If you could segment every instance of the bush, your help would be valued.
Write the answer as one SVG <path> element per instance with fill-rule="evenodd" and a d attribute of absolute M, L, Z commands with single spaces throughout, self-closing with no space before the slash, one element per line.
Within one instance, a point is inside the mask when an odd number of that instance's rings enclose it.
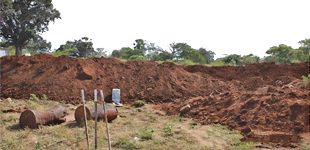
<path fill-rule="evenodd" d="M 38 102 L 38 99 L 35 94 L 30 94 L 29 100 L 33 101 Z"/>
<path fill-rule="evenodd" d="M 139 100 L 135 101 L 135 107 L 141 107 L 146 103 L 142 100 Z"/>
<path fill-rule="evenodd" d="M 191 65 L 195 65 L 195 63 L 188 59 L 178 62 L 179 65 L 186 65 L 184 66 Z"/>
<path fill-rule="evenodd" d="M 307 75 L 309 76 L 304 76 L 303 74 L 302 79 L 302 80 L 309 84 L 310 84 L 310 74 Z"/>
<path fill-rule="evenodd" d="M 224 66 L 225 64 L 225 62 L 221 61 L 215 61 L 217 62 L 212 62 L 211 65 L 214 66 Z"/>

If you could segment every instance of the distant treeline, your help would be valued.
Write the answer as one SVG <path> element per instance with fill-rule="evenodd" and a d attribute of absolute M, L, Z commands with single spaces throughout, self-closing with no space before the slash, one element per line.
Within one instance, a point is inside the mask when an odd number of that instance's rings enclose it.
<path fill-rule="evenodd" d="M 299 41 L 300 47 L 296 49 L 294 49 L 290 46 L 283 44 L 271 47 L 266 52 L 269 56 L 261 58 L 252 54 L 246 55 L 230 54 L 218 59 L 214 60 L 215 52 L 203 48 L 195 49 L 186 43 L 173 43 L 169 45 L 169 49 L 166 50 L 158 46 L 154 43 L 150 43 L 142 39 L 138 39 L 133 43 L 133 47 L 123 47 L 119 50 L 115 50 L 108 56 L 104 48 L 100 48 L 94 49 L 93 46 L 92 40 L 86 37 L 80 38 L 82 39 L 71 41 L 67 41 L 66 44 L 62 45 L 57 49 L 50 53 L 51 43 L 44 40 L 38 41 L 30 41 L 23 50 L 23 54 L 27 52 L 33 55 L 42 52 L 48 52 L 55 56 L 68 55 L 68 56 L 85 58 L 94 57 L 112 57 L 125 60 L 146 60 L 163 62 L 167 61 L 185 65 L 202 64 L 208 64 L 216 66 L 227 65 L 244 65 L 254 63 L 266 62 L 285 63 L 305 62 L 310 60 L 310 39 L 307 39 Z M 2 40 L 1 47 L 8 47 L 12 56 L 16 50 L 6 42 Z"/>

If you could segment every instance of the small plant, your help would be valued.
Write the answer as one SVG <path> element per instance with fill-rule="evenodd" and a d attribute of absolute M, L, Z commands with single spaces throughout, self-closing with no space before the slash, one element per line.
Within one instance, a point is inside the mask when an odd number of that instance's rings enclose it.
<path fill-rule="evenodd" d="M 29 100 L 33 101 L 38 102 L 38 99 L 36 95 L 34 94 L 30 94 Z"/>
<path fill-rule="evenodd" d="M 195 128 L 197 125 L 198 124 L 194 122 L 190 122 L 192 123 L 189 123 L 190 128 L 195 129 Z"/>
<path fill-rule="evenodd" d="M 131 141 L 129 141 L 123 138 L 119 138 L 113 147 L 127 149 L 136 149 L 135 143 Z"/>
<path fill-rule="evenodd" d="M 154 133 L 154 129 L 152 128 L 143 128 L 139 130 L 139 136 L 141 139 L 142 140 L 151 140 Z"/>
<path fill-rule="evenodd" d="M 42 100 L 45 101 L 49 100 L 48 99 L 47 95 L 45 94 L 43 94 Z"/>
<path fill-rule="evenodd" d="M 141 107 L 146 103 L 142 100 L 139 100 L 135 101 L 135 107 Z"/>
<path fill-rule="evenodd" d="M 165 132 L 164 137 L 173 136 L 174 135 L 172 131 L 172 125 L 171 124 L 167 124 L 163 129 L 164 134 Z"/>
<path fill-rule="evenodd" d="M 310 74 L 307 75 L 309 76 L 304 76 L 303 74 L 302 79 L 302 80 L 309 84 L 310 84 Z"/>

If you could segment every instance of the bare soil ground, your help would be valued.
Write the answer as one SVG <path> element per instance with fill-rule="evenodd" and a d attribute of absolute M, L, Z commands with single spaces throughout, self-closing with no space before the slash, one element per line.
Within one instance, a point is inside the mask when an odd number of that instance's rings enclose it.
<path fill-rule="evenodd" d="M 233 130 L 237 130 L 244 135 L 243 141 L 264 142 L 275 143 L 280 146 L 297 147 L 302 141 L 302 137 L 309 132 L 310 105 L 309 98 L 309 85 L 301 80 L 301 76 L 309 74 L 309 62 L 302 63 L 286 64 L 263 63 L 244 66 L 236 66 L 209 67 L 200 65 L 188 66 L 181 66 L 170 63 L 159 64 L 155 62 L 145 61 L 134 61 L 122 62 L 112 58 L 77 59 L 66 56 L 54 57 L 48 54 L 41 54 L 33 56 L 10 56 L 1 58 L 1 98 L 28 99 L 30 94 L 34 94 L 42 98 L 44 93 L 50 100 L 61 101 L 75 105 L 81 103 L 80 90 L 85 90 L 87 100 L 93 99 L 93 89 L 102 89 L 105 94 L 105 99 L 111 102 L 111 92 L 113 88 L 121 88 L 122 103 L 131 104 L 136 100 L 144 100 L 149 103 L 155 103 L 154 109 L 165 111 L 169 115 L 178 114 L 181 107 L 190 104 L 191 110 L 184 116 L 189 116 L 198 121 L 202 121 L 204 124 L 219 123 Z"/>

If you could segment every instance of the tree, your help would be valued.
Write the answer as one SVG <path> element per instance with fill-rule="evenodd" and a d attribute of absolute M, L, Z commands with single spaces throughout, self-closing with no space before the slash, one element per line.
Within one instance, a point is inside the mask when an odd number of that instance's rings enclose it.
<path fill-rule="evenodd" d="M 105 57 L 106 59 L 107 55 L 106 52 L 108 51 L 104 51 L 104 48 L 97 48 L 94 54 L 93 53 L 93 57 Z"/>
<path fill-rule="evenodd" d="M 129 47 L 124 47 L 119 51 L 124 54 L 122 56 L 123 59 L 127 59 L 128 60 L 131 56 L 135 55 L 140 56 L 144 56 L 143 52 L 141 51 L 143 50 L 137 49 L 133 49 Z"/>
<path fill-rule="evenodd" d="M 158 54 L 157 62 L 158 61 L 162 61 L 173 60 L 174 59 L 174 55 L 173 54 L 168 52 L 169 51 L 164 51 Z"/>
<path fill-rule="evenodd" d="M 120 50 L 113 50 L 112 54 L 111 55 L 112 57 L 121 58 L 122 56 L 122 54 Z"/>
<path fill-rule="evenodd" d="M 202 55 L 205 60 L 207 64 L 209 64 L 214 61 L 215 52 L 214 54 L 214 52 L 210 50 L 208 51 L 204 48 L 199 48 L 199 50 L 198 50 L 201 55 Z"/>
<path fill-rule="evenodd" d="M 93 43 L 92 43 L 91 39 L 90 39 L 87 37 L 82 37 L 81 39 L 77 40 L 74 41 L 73 44 L 77 49 L 76 53 L 73 54 L 73 56 L 78 57 L 82 57 L 87 58 L 95 54 L 96 53 L 93 47 Z"/>
<path fill-rule="evenodd" d="M 260 58 L 259 57 L 252 54 L 248 54 L 250 55 L 246 55 L 242 56 L 241 60 L 240 65 L 245 65 L 255 63 L 259 63 L 260 62 Z"/>
<path fill-rule="evenodd" d="M 77 52 L 78 51 L 76 47 L 75 48 L 74 43 L 75 42 L 67 41 L 65 45 L 61 45 L 56 51 L 51 53 L 53 55 L 57 57 L 62 55 L 75 56 L 75 55 Z"/>
<path fill-rule="evenodd" d="M 50 52 L 51 46 L 51 42 L 47 42 L 47 41 L 40 37 L 40 38 L 33 40 L 35 39 L 31 39 L 29 43 L 26 45 L 25 49 L 33 55 L 34 54 L 36 54 L 42 52 Z"/>
<path fill-rule="evenodd" d="M 222 61 L 226 64 L 236 65 L 240 65 L 241 63 L 241 59 L 242 59 L 241 55 L 233 54 L 227 56 L 223 58 L 222 57 Z"/>
<path fill-rule="evenodd" d="M 290 51 L 294 50 L 293 48 L 284 44 L 280 44 L 279 46 L 274 46 L 270 48 L 270 49 L 265 52 L 274 58 L 274 60 L 273 61 L 277 63 L 289 63 L 291 62 L 289 57 L 288 54 Z"/>
<path fill-rule="evenodd" d="M 301 60 L 299 61 L 310 61 L 310 39 L 304 39 L 306 40 L 302 40 L 298 42 L 301 46 L 297 49 L 301 51 L 302 51 L 303 55 L 302 57 L 301 55 Z"/>
<path fill-rule="evenodd" d="M 198 50 L 192 50 L 190 54 L 190 60 L 192 60 L 192 62 L 201 64 L 205 64 L 206 62 L 206 61 L 202 55 L 200 54 Z"/>
<path fill-rule="evenodd" d="M 191 52 L 193 49 L 186 43 L 174 43 L 170 44 L 170 50 L 173 55 L 174 55 L 177 60 L 177 61 L 181 58 L 186 59 L 190 59 L 189 56 Z"/>
<path fill-rule="evenodd" d="M 49 22 L 54 21 L 60 17 L 60 13 L 58 10 L 54 9 L 51 0 L 13 0 L 15 1 L 7 0 L 3 0 L 3 3 L 1 2 L 4 7 L 1 8 L 1 24 L 0 28 L 1 32 L 1 36 L 6 40 L 14 45 L 16 49 L 16 55 L 21 55 L 22 48 L 32 39 L 40 38 L 41 33 L 48 31 Z"/>
<path fill-rule="evenodd" d="M 144 55 L 147 49 L 146 46 L 146 41 L 142 39 L 136 39 L 135 42 L 137 43 L 133 43 L 134 47 L 134 49 L 138 49 L 142 51 L 142 52 Z"/>

